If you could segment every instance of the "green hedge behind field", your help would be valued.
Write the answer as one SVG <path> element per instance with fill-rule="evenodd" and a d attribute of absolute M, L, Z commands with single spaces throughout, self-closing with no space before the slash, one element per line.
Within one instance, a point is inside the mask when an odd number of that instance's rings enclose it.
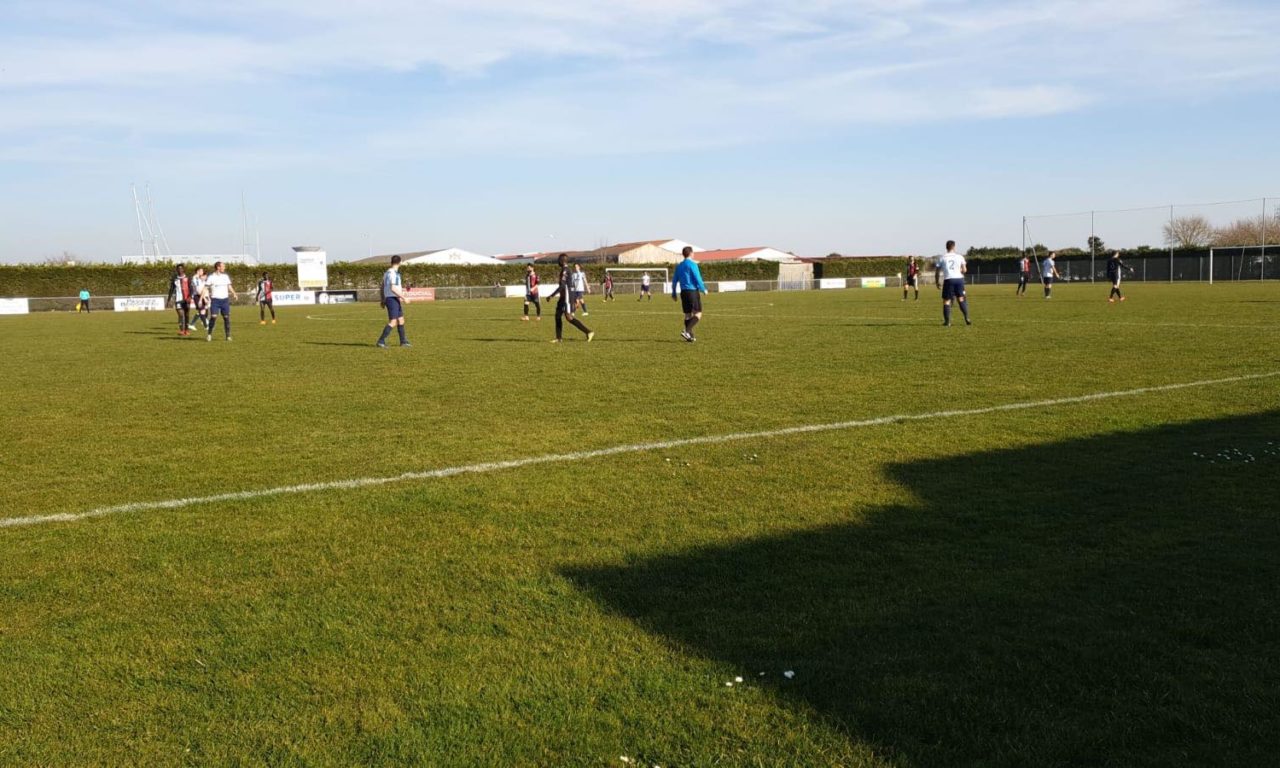
<path fill-rule="evenodd" d="M 814 278 L 866 277 L 893 276 L 905 271 L 906 258 L 859 258 L 857 259 L 833 259 L 829 261 L 815 263 Z M 923 261 L 921 267 L 923 271 Z"/>
<path fill-rule="evenodd" d="M 77 266 L 37 265 L 33 266 L 0 266 L 0 297 L 70 297 L 86 287 L 94 296 L 166 294 L 172 269 L 169 265 L 91 265 Z M 462 266 L 404 265 L 401 270 L 406 282 L 415 286 L 449 287 L 520 283 L 525 273 L 525 265 L 512 264 L 497 266 Z M 328 267 L 330 288 L 374 288 L 378 286 L 385 266 L 335 262 Z M 776 263 L 707 263 L 701 267 L 705 280 L 776 280 L 778 271 Z M 264 268 L 233 266 L 228 268 L 236 289 L 241 292 L 255 285 Z M 297 289 L 296 270 L 292 265 L 267 265 L 277 290 Z M 535 267 L 543 283 L 555 280 L 556 266 L 539 264 Z M 606 265 L 584 265 L 584 269 L 596 284 L 603 278 Z M 199 265 L 211 271 L 212 265 L 187 264 L 187 273 L 192 274 Z M 675 265 L 653 265 L 653 269 L 666 268 L 670 275 Z"/>

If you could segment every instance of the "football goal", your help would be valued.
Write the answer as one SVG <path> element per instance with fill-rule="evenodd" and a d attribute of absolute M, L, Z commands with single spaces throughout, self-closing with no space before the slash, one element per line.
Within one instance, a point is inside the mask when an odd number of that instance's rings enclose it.
<path fill-rule="evenodd" d="M 668 269 L 662 267 L 650 268 L 621 268 L 612 267 L 606 268 L 605 273 L 613 277 L 616 293 L 621 285 L 626 285 L 635 290 L 627 292 L 638 292 L 643 276 L 648 273 L 651 281 L 652 291 L 657 292 L 665 292 L 669 283 Z"/>
<path fill-rule="evenodd" d="M 1276 275 L 1275 259 L 1280 256 L 1280 245 L 1252 245 L 1248 246 L 1216 246 L 1209 249 L 1209 282 L 1213 284 L 1216 272 L 1219 279 L 1225 278 L 1231 280 L 1265 279 L 1270 265 L 1273 276 Z"/>

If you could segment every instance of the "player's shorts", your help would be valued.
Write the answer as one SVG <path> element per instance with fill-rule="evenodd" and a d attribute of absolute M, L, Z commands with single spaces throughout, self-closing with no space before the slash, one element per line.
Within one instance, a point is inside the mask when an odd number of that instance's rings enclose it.
<path fill-rule="evenodd" d="M 229 316 L 230 312 L 230 298 L 215 298 L 211 300 L 211 313 L 215 315 L 220 314 L 224 316 Z"/>
<path fill-rule="evenodd" d="M 650 286 L 648 285 L 642 285 L 641 288 L 641 292 L 645 294 L 651 293 L 650 292 Z"/>
<path fill-rule="evenodd" d="M 575 290 L 570 292 L 570 298 L 571 302 L 575 305 L 582 300 L 584 293 L 581 291 L 577 291 Z"/>
<path fill-rule="evenodd" d="M 1051 287 L 1053 283 L 1054 278 L 1051 276 L 1043 276 L 1042 279 L 1042 283 L 1047 287 Z"/>
<path fill-rule="evenodd" d="M 269 307 L 273 306 L 273 299 L 269 297 L 267 298 L 260 299 L 258 303 L 265 306 Z"/>
<path fill-rule="evenodd" d="M 1121 282 L 1121 278 L 1120 274 L 1115 276 L 1111 278 L 1112 287 L 1119 288 Z"/>
<path fill-rule="evenodd" d="M 909 287 L 916 287 L 917 283 L 917 276 L 913 275 L 908 275 L 905 279 L 905 285 Z"/>
<path fill-rule="evenodd" d="M 400 299 L 396 297 L 386 297 L 383 299 L 389 320 L 395 320 L 403 317 L 403 311 Z"/>
<path fill-rule="evenodd" d="M 965 282 L 963 278 L 944 279 L 942 290 L 942 297 L 944 300 L 957 299 L 965 296 Z"/>
<path fill-rule="evenodd" d="M 176 309 L 184 312 L 189 311 L 190 305 L 188 301 L 175 301 L 175 307 Z"/>
<path fill-rule="evenodd" d="M 526 293 L 524 301 L 527 303 L 531 303 L 536 304 L 539 302 L 539 298 L 538 294 L 534 293 Z"/>
<path fill-rule="evenodd" d="M 681 291 L 681 303 L 682 309 L 685 314 L 693 314 L 702 312 L 701 295 L 699 291 Z"/>
<path fill-rule="evenodd" d="M 1026 284 L 1029 280 L 1029 273 L 1023 272 L 1025 273 L 1020 273 L 1020 284 Z"/>

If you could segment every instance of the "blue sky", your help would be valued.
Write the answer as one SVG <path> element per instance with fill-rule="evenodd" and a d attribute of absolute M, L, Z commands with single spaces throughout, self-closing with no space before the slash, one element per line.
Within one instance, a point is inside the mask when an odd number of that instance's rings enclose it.
<path fill-rule="evenodd" d="M 238 251 L 241 192 L 260 224 L 264 260 L 285 261 L 293 244 L 323 244 L 334 259 L 452 245 L 487 253 L 581 248 L 636 239 L 679 237 L 707 247 L 770 245 L 805 255 L 934 252 L 947 237 L 969 245 L 1019 243 L 1022 214 L 1280 196 L 1280 46 L 1280 7 L 1274 3 L 1126 0 L 1059 2 L 656 0 L 368 0 L 272 0 L 88 2 L 4 0 L 0 10 L 0 261 L 39 261 L 69 250 L 83 259 L 108 260 L 139 250 L 129 183 L 150 184 L 169 243 L 178 254 Z M 1159 213 L 1107 216 L 1099 233 L 1110 244 L 1157 243 Z M 1052 246 L 1084 245 L 1088 216 L 1033 220 L 1033 235 Z M 1258 203 L 1198 209 L 1216 219 L 1258 214 Z"/>

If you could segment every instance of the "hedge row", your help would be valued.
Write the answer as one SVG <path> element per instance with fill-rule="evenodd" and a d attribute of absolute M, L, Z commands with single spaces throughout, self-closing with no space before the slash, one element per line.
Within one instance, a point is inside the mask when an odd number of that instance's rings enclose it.
<path fill-rule="evenodd" d="M 152 295 L 166 293 L 172 269 L 169 265 L 36 265 L 32 266 L 0 266 L 0 297 L 46 297 L 73 296 L 86 287 L 95 296 L 128 295 Z M 463 266 L 403 265 L 402 270 L 406 283 L 417 286 L 454 287 L 521 283 L 525 272 L 525 265 L 512 264 L 497 266 Z M 776 280 L 778 272 L 777 264 L 765 262 L 731 262 L 700 265 L 705 280 Z M 327 267 L 331 288 L 373 288 L 378 286 L 385 266 L 335 262 Z M 244 290 L 253 285 L 264 270 L 271 272 L 274 285 L 279 290 L 297 289 L 296 272 L 292 265 L 268 265 L 264 267 L 227 267 L 237 290 Z M 543 283 L 554 281 L 556 274 L 555 265 L 540 265 L 535 267 Z M 606 265 L 583 265 L 591 280 L 597 283 L 602 279 Z M 211 271 L 211 265 L 187 264 L 187 272 L 192 275 L 198 265 Z M 654 269 L 673 271 L 675 265 L 655 265 Z M 840 272 L 851 275 L 868 273 Z"/>

